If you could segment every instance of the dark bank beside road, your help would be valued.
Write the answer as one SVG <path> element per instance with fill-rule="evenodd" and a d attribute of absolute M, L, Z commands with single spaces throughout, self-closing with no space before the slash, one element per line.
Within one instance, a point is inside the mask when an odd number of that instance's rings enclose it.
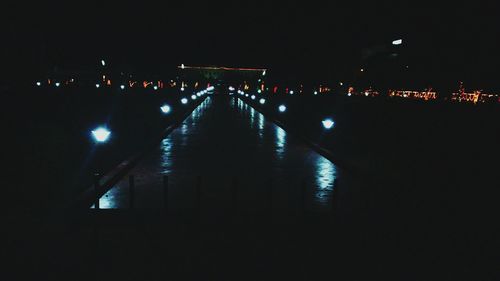
<path fill-rule="evenodd" d="M 492 265 L 499 260 L 496 250 L 500 248 L 499 230 L 493 223 L 499 210 L 496 198 L 500 196 L 498 173 L 500 126 L 498 122 L 500 111 L 497 106 L 475 106 L 455 104 L 428 103 L 400 100 L 391 100 L 334 96 L 267 96 L 265 105 L 259 104 L 259 94 L 256 99 L 242 98 L 272 118 L 276 119 L 297 134 L 317 144 L 340 160 L 339 165 L 345 162 L 363 172 L 368 180 L 373 182 L 372 188 L 364 189 L 361 193 L 366 210 L 386 210 L 378 215 L 372 214 L 367 217 L 373 230 L 382 230 L 395 241 L 400 241 L 401 245 L 411 251 L 444 257 L 450 262 L 467 261 L 465 268 L 484 268 L 483 274 L 492 273 Z M 329 131 L 322 127 L 321 121 L 328 116 L 335 121 L 335 127 Z M 280 113 L 277 107 L 282 104 L 287 106 L 286 112 Z"/>
<path fill-rule="evenodd" d="M 10 210 L 7 215 L 15 219 L 24 217 L 40 219 L 52 210 L 59 208 L 91 185 L 94 172 L 105 173 L 132 155 L 140 151 L 154 138 L 158 138 L 162 131 L 177 119 L 193 109 L 194 103 L 190 101 L 186 106 L 179 102 L 183 95 L 173 92 L 133 91 L 123 92 L 106 89 L 30 89 L 4 93 L 4 105 L 3 110 L 5 125 L 4 129 L 9 135 L 7 154 L 9 163 L 8 181 L 9 185 L 7 197 L 15 199 L 8 202 Z M 108 143 L 95 144 L 90 131 L 99 126 L 107 126 L 112 132 Z M 164 104 L 169 104 L 173 110 L 167 115 L 162 114 L 160 107 Z"/>

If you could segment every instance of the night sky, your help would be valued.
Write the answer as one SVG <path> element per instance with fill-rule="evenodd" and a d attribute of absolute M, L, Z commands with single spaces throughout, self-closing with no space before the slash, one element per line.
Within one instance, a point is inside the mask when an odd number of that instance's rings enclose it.
<path fill-rule="evenodd" d="M 98 5 L 82 1 L 69 4 L 36 4 L 11 6 L 5 9 L 1 24 L 5 29 L 2 56 L 11 73 L 42 73 L 55 66 L 76 69 L 91 67 L 104 58 L 114 65 L 126 67 L 135 71 L 154 74 L 168 74 L 172 67 L 181 63 L 193 65 L 216 65 L 272 68 L 277 73 L 291 77 L 324 80 L 345 76 L 362 65 L 361 54 L 363 49 L 382 44 L 389 44 L 393 39 L 403 38 L 408 59 L 407 63 L 419 69 L 418 76 L 427 76 L 432 81 L 441 79 L 453 81 L 464 80 L 489 88 L 496 87 L 496 70 L 499 60 L 500 23 L 497 16 L 498 6 L 494 1 L 475 1 L 471 4 L 431 2 L 405 3 L 401 1 L 331 1 L 327 3 L 306 1 L 299 3 L 277 3 L 249 1 L 218 2 L 208 1 L 149 2 L 140 1 Z"/>

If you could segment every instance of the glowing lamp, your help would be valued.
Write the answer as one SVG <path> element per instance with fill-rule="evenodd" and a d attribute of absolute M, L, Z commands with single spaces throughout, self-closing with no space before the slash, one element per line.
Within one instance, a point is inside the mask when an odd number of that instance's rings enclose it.
<path fill-rule="evenodd" d="M 164 105 L 160 108 L 162 112 L 162 113 L 167 114 L 171 111 L 171 107 L 168 105 Z"/>
<path fill-rule="evenodd" d="M 109 138 L 111 134 L 111 132 L 110 131 L 103 127 L 99 127 L 91 132 L 93 137 L 96 142 L 102 143 L 106 142 Z"/>
<path fill-rule="evenodd" d="M 324 128 L 329 130 L 329 129 L 333 128 L 334 124 L 335 124 L 333 120 L 329 119 L 326 119 L 322 121 L 322 124 Z"/>

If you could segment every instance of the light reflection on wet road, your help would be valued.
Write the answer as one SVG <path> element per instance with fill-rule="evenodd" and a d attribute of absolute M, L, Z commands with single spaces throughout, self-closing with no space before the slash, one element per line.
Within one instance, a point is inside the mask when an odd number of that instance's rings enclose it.
<path fill-rule="evenodd" d="M 193 209 L 194 205 L 196 177 L 201 176 L 202 198 L 207 208 L 226 208 L 231 205 L 233 182 L 237 182 L 238 205 L 249 212 L 262 210 L 268 206 L 269 189 L 272 185 L 273 205 L 276 210 L 288 213 L 296 209 L 300 198 L 302 182 L 306 187 L 306 208 L 311 211 L 329 211 L 334 181 L 339 172 L 335 165 L 286 133 L 283 129 L 266 120 L 264 116 L 238 99 L 225 97 L 208 97 L 181 125 L 162 141 L 158 148 L 146 155 L 130 173 L 136 177 L 136 208 L 163 208 L 162 175 L 169 175 L 169 208 L 175 210 Z M 101 208 L 129 208 L 129 199 L 128 175 L 100 199 Z"/>

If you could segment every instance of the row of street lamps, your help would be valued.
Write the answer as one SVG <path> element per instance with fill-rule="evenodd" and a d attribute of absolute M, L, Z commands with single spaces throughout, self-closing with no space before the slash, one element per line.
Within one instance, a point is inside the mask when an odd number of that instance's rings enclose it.
<path fill-rule="evenodd" d="M 111 131 L 106 127 L 108 126 L 100 126 L 95 129 L 91 131 L 91 135 L 95 142 L 98 143 L 105 143 L 110 140 L 111 135 Z M 214 87 L 210 87 L 197 93 L 191 96 L 192 100 L 196 100 L 199 97 L 201 97 L 206 94 L 211 93 L 214 89 Z M 160 107 L 160 111 L 165 115 L 169 114 L 172 110 L 172 107 L 168 104 L 164 104 Z M 184 97 L 185 98 L 181 98 L 180 102 L 184 105 L 188 104 L 189 100 L 188 99 Z"/>
<path fill-rule="evenodd" d="M 332 129 L 335 125 L 335 122 L 330 118 L 325 118 L 321 122 L 324 128 L 328 130 Z M 246 97 L 248 98 L 249 96 L 251 100 L 255 100 L 256 98 L 256 96 L 247 94 L 240 90 L 237 92 L 242 96 Z M 278 111 L 281 113 L 285 113 L 287 110 L 287 106 L 284 104 L 280 104 L 278 107 Z M 267 102 L 266 101 L 264 98 L 259 99 L 259 104 L 263 105 Z M 231 92 L 230 95 L 232 94 Z"/>

